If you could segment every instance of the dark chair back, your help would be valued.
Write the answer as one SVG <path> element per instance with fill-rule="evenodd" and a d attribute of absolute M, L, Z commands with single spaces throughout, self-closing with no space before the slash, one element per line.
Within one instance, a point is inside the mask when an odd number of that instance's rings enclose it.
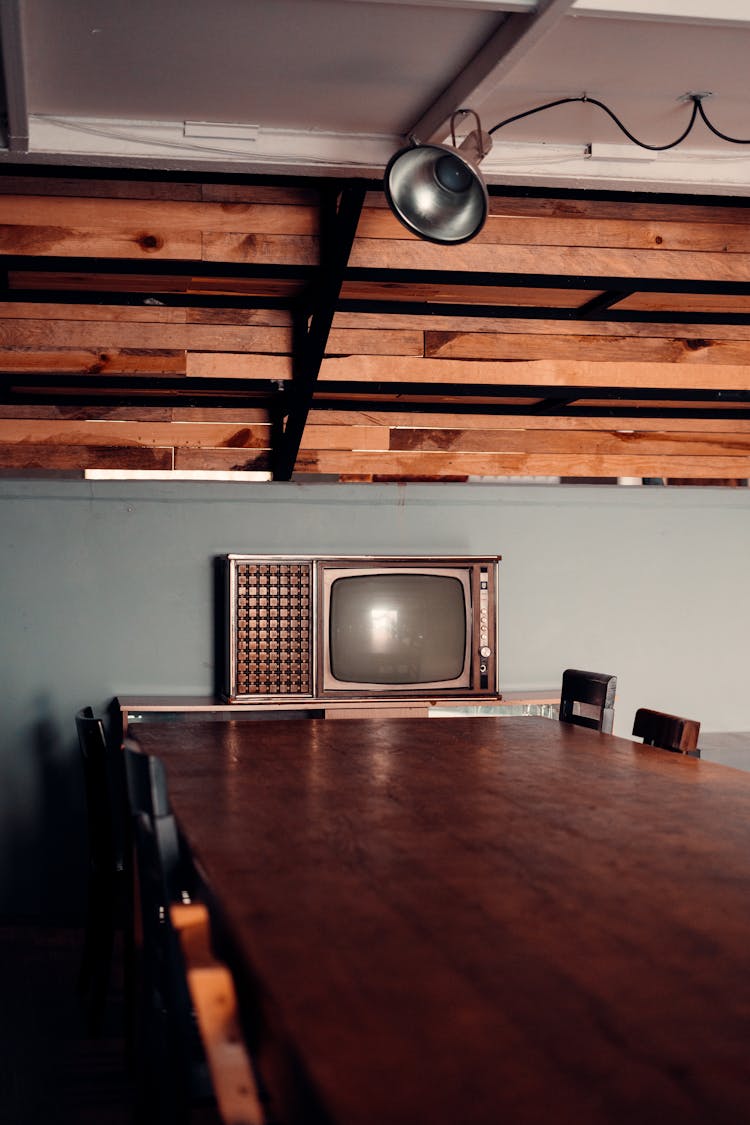
<path fill-rule="evenodd" d="M 644 744 L 676 752 L 698 756 L 697 744 L 701 725 L 698 721 L 686 719 L 681 717 L 644 708 L 636 710 L 632 734 L 643 739 Z"/>
<path fill-rule="evenodd" d="M 142 751 L 132 737 L 122 744 L 131 815 L 140 910 L 141 942 L 140 1034 L 141 1074 L 139 1095 L 144 1107 L 157 1106 L 156 1119 L 170 1122 L 189 1119 L 189 1105 L 212 1099 L 212 1091 L 207 1065 L 195 1025 L 179 940 L 171 921 L 171 904 L 190 901 L 196 880 L 190 859 L 181 848 L 177 826 L 169 805 L 165 771 L 159 759 Z"/>
<path fill-rule="evenodd" d="M 111 784 L 106 739 L 102 721 L 94 716 L 92 707 L 85 707 L 76 714 L 76 723 L 84 778 L 88 834 L 89 862 L 92 869 L 103 872 L 114 870 L 118 859 L 114 818 L 114 797 Z"/>
<path fill-rule="evenodd" d="M 143 753 L 134 739 L 126 739 L 123 746 L 129 803 L 136 830 L 139 817 L 144 817 L 151 823 L 158 850 L 158 862 L 163 882 L 163 901 L 189 901 L 195 888 L 196 879 L 192 863 L 181 846 L 176 823 L 171 814 L 165 769 L 159 757 Z"/>
<path fill-rule="evenodd" d="M 613 725 L 615 696 L 617 680 L 616 676 L 573 669 L 568 669 L 563 672 L 559 720 L 606 733 L 611 733 Z"/>
<path fill-rule="evenodd" d="M 130 1027 L 129 990 L 132 978 L 132 947 L 130 942 L 132 906 L 129 887 L 124 778 L 121 754 L 108 746 L 102 721 L 94 716 L 91 707 L 84 707 L 75 715 L 83 773 L 87 819 L 89 866 L 85 931 L 78 986 L 80 993 L 86 996 L 89 1031 L 95 1033 L 100 1031 L 106 1003 L 116 931 L 123 931 L 123 969 L 125 981 L 125 1033 L 128 1050 L 131 1046 Z"/>
<path fill-rule="evenodd" d="M 131 738 L 126 738 L 123 745 L 128 796 L 132 816 L 143 813 L 152 818 L 168 815 L 170 811 L 165 770 L 159 758 L 142 752 L 136 740 Z"/>
<path fill-rule="evenodd" d="M 169 804 L 165 772 L 160 760 L 141 751 L 136 741 L 128 738 L 123 745 L 132 815 L 143 933 L 143 980 L 144 1108 L 157 1111 L 155 1119 L 178 1122 L 190 1120 L 192 1106 L 215 1107 L 224 1125 L 264 1125 L 265 1119 L 252 1064 L 242 1039 L 237 998 L 231 973 L 213 954 L 209 912 L 204 903 L 191 902 L 191 894 L 183 890 L 188 880 L 193 888 L 200 884 L 189 856 L 185 854 Z"/>

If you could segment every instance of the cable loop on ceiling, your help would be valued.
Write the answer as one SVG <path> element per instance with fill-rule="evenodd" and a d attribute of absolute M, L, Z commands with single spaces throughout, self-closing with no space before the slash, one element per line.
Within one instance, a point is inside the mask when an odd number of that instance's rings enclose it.
<path fill-rule="evenodd" d="M 692 101 L 692 109 L 687 125 L 676 139 L 662 145 L 651 144 L 643 141 L 634 135 L 608 106 L 598 99 L 584 94 L 579 96 L 559 98 L 506 118 L 488 130 L 490 136 L 498 130 L 527 117 L 562 105 L 574 103 L 584 103 L 593 105 L 605 112 L 630 141 L 639 147 L 652 151 L 666 151 L 680 145 L 690 134 L 699 115 L 710 132 L 726 142 L 741 145 L 750 144 L 750 138 L 744 139 L 731 136 L 717 129 L 708 118 L 703 103 L 704 94 L 690 94 L 686 96 Z"/>

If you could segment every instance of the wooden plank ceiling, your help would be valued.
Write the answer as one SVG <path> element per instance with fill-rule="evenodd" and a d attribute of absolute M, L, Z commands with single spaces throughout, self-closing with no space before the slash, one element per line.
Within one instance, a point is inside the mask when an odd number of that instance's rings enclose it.
<path fill-rule="evenodd" d="M 354 480 L 451 480 L 484 477 L 645 478 L 745 482 L 750 476 L 750 226 L 745 201 L 543 197 L 492 191 L 490 218 L 479 237 L 462 247 L 441 247 L 414 239 L 392 217 L 379 190 L 361 185 L 344 189 L 326 181 L 272 184 L 232 177 L 212 183 L 5 174 L 0 180 L 0 248 L 4 256 L 0 298 L 0 470 L 82 472 L 85 468 L 267 471 L 284 480 L 293 472 Z"/>

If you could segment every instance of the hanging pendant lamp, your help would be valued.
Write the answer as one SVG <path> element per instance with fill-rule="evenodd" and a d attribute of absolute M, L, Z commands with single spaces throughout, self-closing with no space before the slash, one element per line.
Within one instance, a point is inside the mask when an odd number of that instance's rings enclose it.
<path fill-rule="evenodd" d="M 473 238 L 481 229 L 487 217 L 489 206 L 488 191 L 477 165 L 492 148 L 491 136 L 483 132 L 477 113 L 462 109 L 451 117 L 451 133 L 452 145 L 412 143 L 391 157 L 384 176 L 384 188 L 389 207 L 405 227 L 423 239 L 442 244 L 460 244 Z M 476 128 L 457 146 L 455 134 L 455 118 L 471 112 L 476 121 Z"/>

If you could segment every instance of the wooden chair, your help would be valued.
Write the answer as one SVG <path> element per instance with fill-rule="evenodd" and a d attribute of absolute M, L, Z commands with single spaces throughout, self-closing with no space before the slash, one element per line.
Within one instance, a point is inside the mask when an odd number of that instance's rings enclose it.
<path fill-rule="evenodd" d="M 177 933 L 184 962 L 188 989 L 207 1061 L 218 1110 L 222 1121 L 230 1125 L 263 1125 L 266 1119 L 251 1061 L 243 1040 L 234 980 L 227 966 L 216 957 L 212 949 L 209 912 L 203 903 L 189 905 L 174 904 L 170 911 L 172 925 Z"/>
<path fill-rule="evenodd" d="M 617 681 L 616 676 L 567 668 L 563 673 L 559 716 L 558 720 L 610 734 L 613 726 L 615 694 Z"/>
<path fill-rule="evenodd" d="M 85 789 L 88 837 L 88 888 L 83 950 L 79 975 L 79 990 L 87 999 L 87 1015 L 89 1028 L 93 1033 L 100 1030 L 106 1002 L 116 930 L 123 928 L 126 898 L 126 869 L 120 786 L 116 763 L 112 761 L 108 748 L 102 721 L 95 717 L 90 706 L 77 712 L 76 719 Z"/>
<path fill-rule="evenodd" d="M 642 738 L 644 744 L 696 757 L 701 756 L 697 746 L 700 722 L 644 708 L 636 710 L 632 735 Z"/>
<path fill-rule="evenodd" d="M 229 969 L 211 953 L 210 922 L 206 904 L 193 901 L 200 890 L 200 881 L 189 856 L 185 854 L 169 804 L 164 768 L 158 758 L 142 753 L 133 739 L 124 744 L 129 797 L 132 809 L 142 931 L 141 1019 L 143 1046 L 139 1079 L 143 1113 L 156 1122 L 187 1122 L 194 1108 L 215 1106 L 222 1121 L 236 1125 L 261 1125 L 265 1121 L 251 1064 L 239 1027 L 237 998 Z"/>

